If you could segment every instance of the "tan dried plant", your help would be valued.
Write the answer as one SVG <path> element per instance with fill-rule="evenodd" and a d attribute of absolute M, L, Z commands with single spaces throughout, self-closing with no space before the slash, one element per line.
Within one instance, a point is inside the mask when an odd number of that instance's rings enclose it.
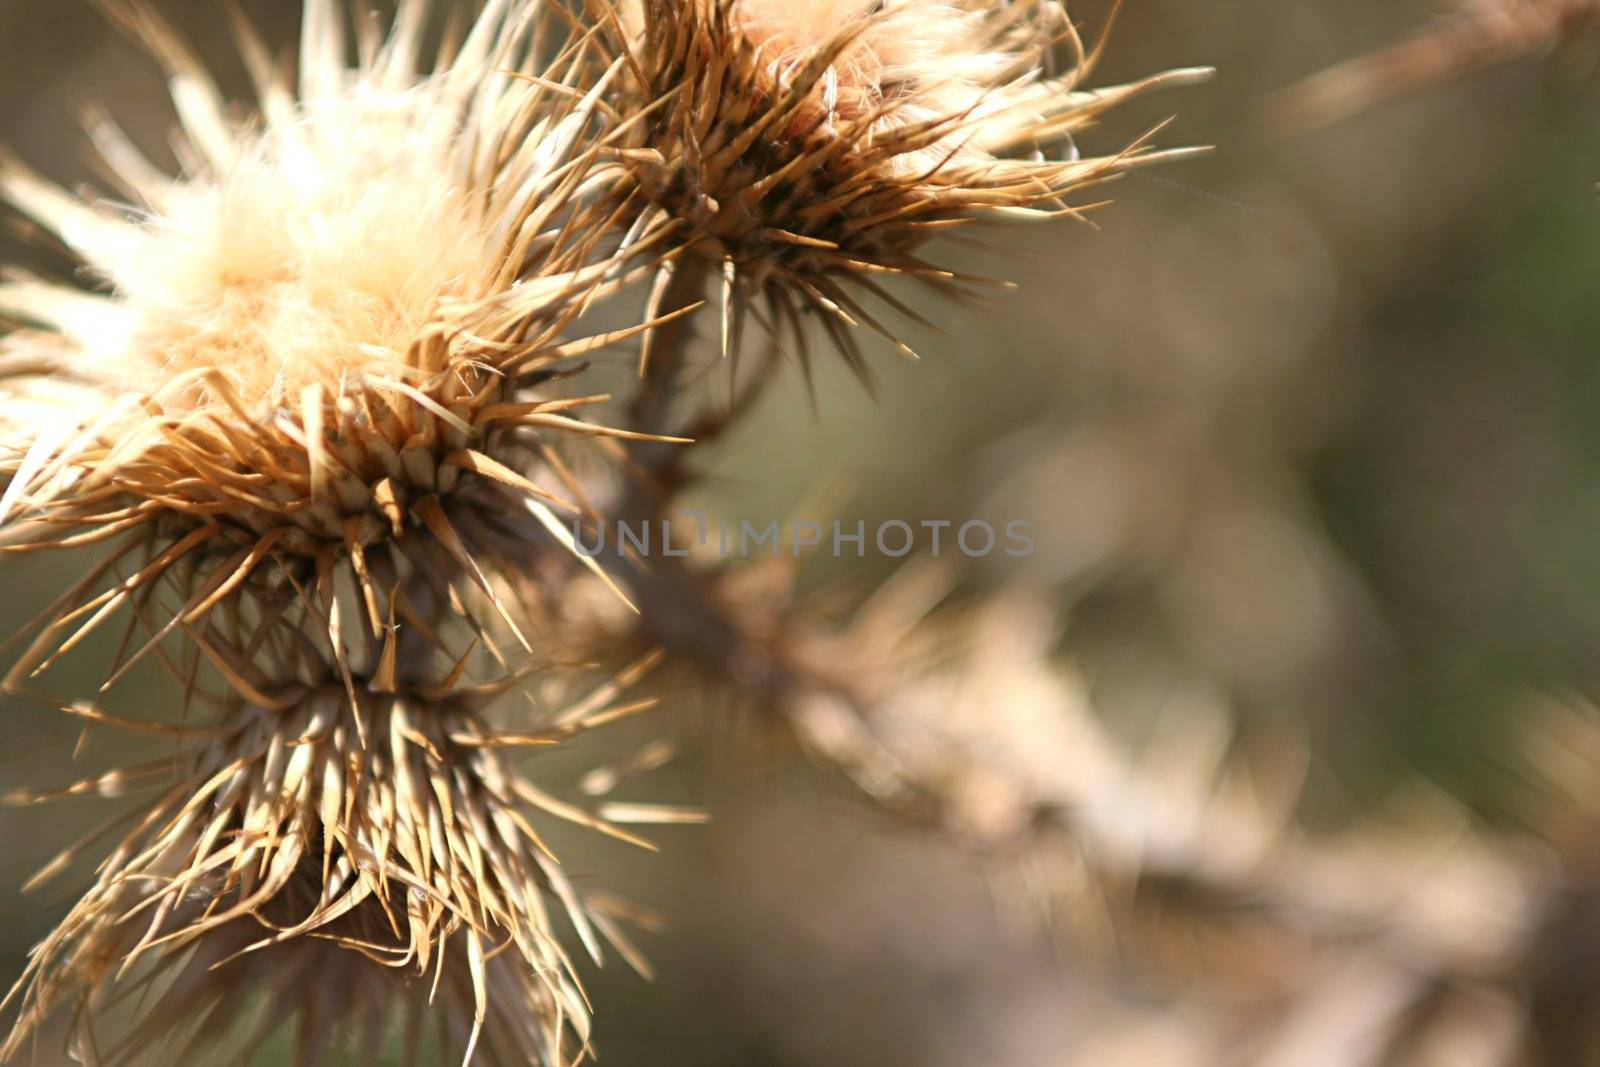
<path fill-rule="evenodd" d="M 577 314 L 615 282 L 615 264 L 595 252 L 607 229 L 586 199 L 601 146 L 589 131 L 592 103 L 559 82 L 571 59 L 541 60 L 540 12 L 505 0 L 488 5 L 460 47 L 438 58 L 439 74 L 419 74 L 419 37 L 430 5 L 405 3 L 387 41 L 364 40 L 362 64 L 347 70 L 341 11 L 331 0 L 307 3 L 298 93 L 278 79 L 263 45 L 241 26 L 244 53 L 259 85 L 262 122 L 235 123 L 201 64 L 150 10 L 117 2 L 110 8 L 155 51 L 171 77 L 187 171 L 176 179 L 155 173 L 107 120 L 90 127 L 104 161 L 136 205 L 87 202 L 44 183 L 13 160 L 0 167 L 0 188 L 15 205 L 60 236 L 104 287 L 96 292 L 24 278 L 0 287 L 0 311 L 28 325 L 5 338 L 4 456 L 6 551 L 27 552 L 110 542 L 98 565 L 48 613 L 10 681 L 44 670 L 122 607 L 142 614 L 163 576 L 182 572 L 182 600 L 143 649 L 178 628 L 191 632 L 215 661 L 223 642 L 206 634 L 208 616 L 248 582 L 276 593 L 253 600 L 259 626 L 287 614 L 295 631 L 321 627 L 329 653 L 370 674 L 383 670 L 386 638 L 396 620 L 430 635 L 434 627 L 409 575 L 459 611 L 471 588 L 487 596 L 527 653 L 532 649 L 485 573 L 506 542 L 498 515 L 517 509 L 558 530 L 557 512 L 577 512 L 578 489 L 550 437 L 618 433 L 573 417 L 596 397 L 560 398 L 539 389 L 574 358 L 617 337 L 566 338 Z M 134 572 L 102 590 L 103 576 L 125 562 Z"/>
<path fill-rule="evenodd" d="M 1079 159 L 1073 140 L 1108 108 L 1146 89 L 1199 76 L 1184 70 L 1098 93 L 1081 88 L 1096 59 L 1056 0 L 825 0 L 803 5 L 765 0 L 590 0 L 582 12 L 529 0 L 485 0 L 463 34 L 426 55 L 432 0 L 401 0 L 387 34 L 337 0 L 307 0 L 295 83 L 241 19 L 238 32 L 259 112 L 239 115 L 180 36 L 140 2 L 100 0 L 165 66 L 179 118 L 180 174 L 162 174 L 98 111 L 87 129 L 125 204 L 67 192 L 0 156 L 0 194 L 78 256 L 90 287 L 11 275 L 0 289 L 0 315 L 17 325 L 0 344 L 0 552 L 98 551 L 76 582 L 40 615 L 4 684 L 98 728 L 155 736 L 176 751 L 19 801 L 94 793 L 143 799 L 39 872 L 37 885 L 103 849 L 89 890 L 36 950 L 8 1002 L 17 1019 L 0 1057 L 18 1057 L 58 1026 L 84 1062 L 228 1060 L 292 1024 L 300 1063 L 359 1038 L 365 1063 L 390 1027 L 385 1002 L 436 1028 L 469 1059 L 571 1065 L 590 1054 L 590 1009 L 561 927 L 598 962 L 605 943 L 642 970 L 620 922 L 639 914 L 570 882 L 533 823 L 541 813 L 643 845 L 623 824 L 697 821 L 692 810 L 598 801 L 614 772 L 592 777 L 589 804 L 563 802 L 513 758 L 651 706 L 631 691 L 657 661 L 760 643 L 694 595 L 708 576 L 674 568 L 615 568 L 580 558 L 570 523 L 614 524 L 666 506 L 691 480 L 659 460 L 688 441 L 663 435 L 703 290 L 721 278 L 721 351 L 736 354 L 747 313 L 805 358 L 804 320 L 814 314 L 851 366 L 868 377 L 851 328 L 862 323 L 910 350 L 861 303 L 863 294 L 918 318 L 883 282 L 901 275 L 953 295 L 977 280 L 924 258 L 930 237 L 978 221 L 1080 215 L 1067 198 L 1157 153 L 1144 146 Z M 117 617 L 126 625 L 98 691 L 150 660 L 168 670 L 187 702 L 147 721 L 45 693 L 39 678 Z M 645 371 L 624 430 L 586 420 L 582 357 L 633 340 Z M 584 319 L 594 305 L 646 277 L 653 285 L 643 320 L 597 334 Z M 626 599 L 633 630 L 564 626 L 595 588 Z M 629 763 L 654 768 L 661 748 Z"/>
<path fill-rule="evenodd" d="M 276 960 L 326 959 L 327 953 L 279 950 L 293 942 L 316 941 L 357 955 L 365 982 L 421 1003 L 446 990 L 437 1014 L 471 1060 L 482 1036 L 488 1062 L 568 1064 L 588 1046 L 589 1002 L 555 927 L 563 915 L 597 963 L 605 940 L 642 968 L 609 897 L 580 895 L 529 817 L 536 812 L 574 822 L 636 845 L 654 847 L 617 823 L 693 819 L 672 808 L 614 805 L 591 812 L 540 789 L 511 759 L 518 750 L 555 743 L 652 703 L 617 701 L 620 683 L 608 681 L 567 705 L 531 717 L 543 727 L 534 733 L 510 733 L 492 722 L 485 709 L 509 684 L 362 695 L 355 707 L 331 674 L 318 686 L 283 687 L 269 706 L 236 701 L 203 729 L 120 720 L 83 707 L 70 709 L 105 726 L 180 738 L 178 753 L 92 777 L 58 793 L 15 798 L 33 803 L 82 792 L 147 794 L 145 800 L 42 868 L 31 887 L 51 879 L 99 839 L 119 833 L 92 886 L 33 954 L 15 991 L 21 1013 L 0 1057 L 18 1056 L 57 1008 L 74 1005 L 68 1048 L 86 1062 L 119 1062 L 153 1050 L 180 1060 L 218 1054 L 215 1045 L 254 998 L 269 1002 L 257 1041 L 291 1023 L 306 1049 L 325 1050 L 363 1023 L 358 996 L 352 1004 L 294 966 L 232 965 L 266 951 Z M 183 1012 L 155 1012 L 107 1045 L 95 1022 L 153 987 Z M 207 998 L 185 1000 L 201 982 L 211 986 Z"/>
<path fill-rule="evenodd" d="M 979 221 L 1081 215 L 1066 199 L 1131 165 L 1160 157 L 1142 142 L 1108 155 L 1080 159 L 1071 139 L 1108 109 L 1146 89 L 1204 76 L 1207 70 L 1174 71 L 1131 85 L 1094 91 L 1081 88 L 1098 55 L 1085 45 L 1060 1 L 827 0 L 808 4 L 782 0 L 589 0 L 606 33 L 607 59 L 624 63 L 613 105 L 618 111 L 625 193 L 640 212 L 636 235 L 667 228 L 684 254 L 667 262 L 655 281 L 651 315 L 700 296 L 707 273 L 720 280 L 722 352 L 736 355 L 747 312 L 753 309 L 773 332 L 788 330 L 804 356 L 803 317 L 813 312 L 838 350 L 863 379 L 868 373 L 851 330 L 864 324 L 910 355 L 912 349 L 862 301 L 871 296 L 911 320 L 923 319 L 882 284 L 896 275 L 920 280 L 953 297 L 980 279 L 935 263 L 923 254 L 929 237 Z"/>
<path fill-rule="evenodd" d="M 40 873 L 53 876 L 107 834 L 119 833 L 90 890 L 35 952 L 11 999 L 18 1016 L 0 1056 L 19 1056 L 60 1009 L 73 1006 L 70 1051 L 98 1063 L 97 1015 L 154 985 L 192 982 L 196 959 L 236 980 L 225 964 L 305 938 L 324 941 L 445 994 L 446 1028 L 500 1060 L 568 1064 L 588 1047 L 588 1009 L 552 918 L 562 911 L 596 959 L 602 931 L 637 960 L 615 922 L 580 899 L 527 817 L 535 807 L 639 843 L 604 817 L 555 799 L 513 768 L 502 753 L 552 743 L 651 702 L 616 703 L 637 669 L 599 686 L 588 699 L 519 717 L 537 730 L 493 727 L 482 709 L 493 696 L 560 672 L 534 647 L 505 577 L 532 551 L 570 548 L 562 513 L 582 513 L 582 488 L 557 438 L 631 436 L 578 418 L 597 398 L 553 392 L 583 354 L 640 332 L 575 335 L 581 313 L 627 279 L 603 246 L 611 230 L 593 99 L 572 85 L 588 61 L 550 37 L 540 5 L 491 0 L 463 38 L 424 58 L 429 0 L 405 0 L 386 38 L 366 27 L 349 62 L 343 5 L 306 0 L 298 84 L 292 85 L 242 20 L 238 36 L 259 92 L 260 118 L 236 119 L 203 66 L 168 25 L 142 4 L 105 4 L 165 65 L 180 119 L 181 175 L 159 174 L 106 118 L 91 114 L 89 131 L 127 206 L 67 194 L 8 157 L 0 167 L 0 191 L 81 258 L 95 290 L 16 276 L 0 289 L 0 310 L 23 325 L 4 338 L 0 535 L 11 554 L 110 546 L 37 621 L 6 685 L 21 692 L 121 610 L 127 626 L 101 692 L 149 655 L 167 667 L 189 697 L 182 721 L 129 722 L 83 702 L 60 705 L 86 723 L 176 739 L 177 755 L 87 778 L 64 794 L 155 788 L 154 795 Z M 264 991 L 304 1033 L 356 1027 L 355 1005 L 341 1019 L 288 967 Z M 143 1025 L 116 1047 L 113 1060 L 173 1046 L 177 1029 Z M 473 682 L 480 646 L 491 652 L 492 681 Z M 623 814 L 652 821 L 682 816 L 636 806 Z M 205 1049 L 218 1029 L 193 1031 Z M 245 998 L 217 995 L 218 1012 Z"/>

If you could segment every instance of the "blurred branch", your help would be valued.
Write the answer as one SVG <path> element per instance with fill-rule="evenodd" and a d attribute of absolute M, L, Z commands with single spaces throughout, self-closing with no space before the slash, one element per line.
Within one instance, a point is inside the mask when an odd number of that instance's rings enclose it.
<path fill-rule="evenodd" d="M 1126 758 L 1099 725 L 1075 676 L 1048 660 L 1051 615 L 1028 598 L 1012 596 L 944 618 L 926 616 L 948 589 L 941 575 L 927 568 L 909 567 L 841 630 L 832 630 L 798 611 L 775 608 L 770 588 L 749 594 L 740 584 L 768 582 L 756 567 L 708 574 L 656 561 L 641 597 L 643 634 L 778 710 L 810 751 L 843 770 L 870 795 L 898 809 L 933 820 L 984 851 L 1011 852 L 1037 837 L 1065 835 L 1117 880 L 1186 883 L 1201 896 L 1289 916 L 1330 938 L 1364 937 L 1390 944 L 1405 959 L 1424 954 L 1463 974 L 1489 970 L 1520 926 L 1514 908 L 1488 908 L 1499 920 L 1464 939 L 1416 896 L 1410 873 L 1374 880 L 1367 871 L 1345 875 L 1356 858 L 1303 839 L 1292 828 L 1304 753 L 1279 753 L 1274 766 L 1230 762 L 1228 726 L 1188 706 L 1148 766 Z M 1415 835 L 1420 841 L 1465 843 L 1471 836 L 1463 816 Z M 1514 864 L 1492 864 L 1496 878 L 1519 882 Z M 1426 862 L 1406 836 L 1400 850 Z"/>
<path fill-rule="evenodd" d="M 1365 1044 L 1329 1062 L 1344 1067 L 1447 1063 L 1491 1067 L 1572 1065 L 1574 1048 L 1592 1049 L 1591 1000 L 1573 973 L 1600 958 L 1592 915 L 1600 910 L 1600 876 L 1565 884 L 1536 835 L 1521 841 L 1487 836 L 1450 800 L 1424 789 L 1358 828 L 1332 835 L 1308 835 L 1296 819 L 1307 756 L 1300 746 L 1279 746 L 1260 760 L 1241 757 L 1225 710 L 1184 705 L 1149 750 L 1132 757 L 1102 728 L 1080 679 L 1051 658 L 1053 614 L 1027 595 L 1004 595 L 975 608 L 943 609 L 948 576 L 931 567 L 909 566 L 838 629 L 795 605 L 788 586 L 793 561 L 701 568 L 692 561 L 656 561 L 641 583 L 635 640 L 660 645 L 713 681 L 776 712 L 810 754 L 845 773 L 874 799 L 919 824 L 932 826 L 1001 867 L 1028 867 L 1045 880 L 1050 910 L 1088 941 L 1116 941 L 1144 982 L 1173 962 L 1189 974 L 1181 994 L 1213 1000 L 1232 1021 L 1218 1049 L 1185 1063 L 1302 1065 L 1306 1027 L 1336 1018 L 1363 1029 Z M 1559 789 L 1540 779 L 1543 830 L 1585 808 L 1574 796 L 1600 792 L 1600 729 L 1586 716 L 1568 716 L 1565 735 L 1548 749 L 1567 759 Z M 1437 1059 L 1464 1032 L 1473 1034 L 1473 1058 Z"/>
<path fill-rule="evenodd" d="M 1409 95 L 1481 68 L 1550 51 L 1600 21 L 1600 4 L 1593 0 L 1477 0 L 1467 8 L 1393 46 L 1341 64 L 1313 76 L 1280 94 L 1269 104 L 1268 121 L 1285 133 L 1332 124 L 1391 99 Z"/>

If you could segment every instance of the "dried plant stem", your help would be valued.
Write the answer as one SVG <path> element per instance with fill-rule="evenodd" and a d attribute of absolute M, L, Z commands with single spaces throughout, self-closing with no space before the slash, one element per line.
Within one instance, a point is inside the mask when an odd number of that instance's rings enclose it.
<path fill-rule="evenodd" d="M 1382 102 L 1424 90 L 1476 69 L 1550 51 L 1569 38 L 1600 22 L 1600 4 L 1593 0 L 1488 0 L 1447 18 L 1393 46 L 1334 66 L 1287 90 L 1271 102 L 1269 119 L 1280 129 L 1294 131 L 1334 123 Z"/>
<path fill-rule="evenodd" d="M 873 799 L 971 850 L 999 873 L 1014 871 L 1028 904 L 1045 882 L 1051 920 L 1065 920 L 1078 958 L 1097 944 L 1114 959 L 1136 958 L 1143 977 L 1193 976 L 1196 966 L 1239 997 L 1222 1010 L 1239 1029 L 1210 1052 L 1196 1050 L 1192 1064 L 1241 1064 L 1241 1050 L 1292 1042 L 1295 1022 L 1339 1002 L 1341 976 L 1354 967 L 1397 979 L 1373 1021 L 1373 1050 L 1366 1067 L 1404 1063 L 1462 1015 L 1531 990 L 1544 1024 L 1518 1036 L 1531 1065 L 1583 1063 L 1589 1001 L 1560 1000 L 1549 991 L 1571 988 L 1572 944 L 1590 944 L 1593 885 L 1585 884 L 1582 905 L 1568 902 L 1524 851 L 1479 835 L 1452 808 L 1428 809 L 1433 817 L 1315 837 L 1294 828 L 1301 767 L 1241 766 L 1208 743 L 1186 745 L 1181 767 L 1153 769 L 1125 752 L 1101 727 L 1081 692 L 1038 684 L 1004 631 L 979 661 L 941 666 L 984 677 L 977 691 L 923 679 L 882 652 L 882 621 L 860 617 L 843 633 L 800 614 L 772 608 L 779 596 L 748 597 L 731 588 L 739 572 L 659 559 L 641 580 L 636 640 L 656 646 L 766 710 L 818 761 L 846 773 Z M 1035 704 L 1024 715 L 1056 723 L 1043 742 L 1069 766 L 1038 776 L 1037 754 L 1013 751 L 1039 739 L 1013 736 L 1017 701 Z"/>
<path fill-rule="evenodd" d="M 1065 700 L 1045 711 L 1067 720 L 1095 761 L 1095 774 L 1027 784 L 1014 798 L 1009 817 L 977 826 L 964 816 L 948 782 L 918 771 L 930 761 L 899 748 L 907 721 L 934 724 L 949 719 L 948 711 L 885 663 L 863 663 L 859 640 L 797 618 L 750 617 L 719 595 L 718 578 L 677 560 L 654 560 L 641 592 L 640 636 L 680 662 L 691 662 L 775 712 L 807 750 L 848 775 L 880 802 L 947 829 L 981 853 L 1006 858 L 1061 844 L 1076 852 L 1092 877 L 1222 914 L 1242 910 L 1326 944 L 1356 944 L 1384 959 L 1417 966 L 1447 982 L 1477 982 L 1498 974 L 1528 931 L 1517 919 L 1532 921 L 1541 902 L 1530 884 L 1519 888 L 1517 913 L 1464 939 L 1460 930 L 1437 922 L 1424 904 L 1401 907 L 1410 879 L 1350 877 L 1356 859 L 1339 854 L 1340 841 L 1320 842 L 1292 832 L 1293 789 L 1239 803 L 1213 803 L 1214 797 L 1175 797 L 1119 752 L 1086 708 Z M 993 763 L 993 754 L 950 751 L 934 762 L 945 769 Z M 1515 865 L 1508 859 L 1494 868 L 1520 884 Z M 1220 765 L 1206 778 L 1226 777 Z"/>
<path fill-rule="evenodd" d="M 628 405 L 628 417 L 633 427 L 656 427 L 641 433 L 683 437 L 666 429 L 674 424 L 673 400 L 678 397 L 690 349 L 696 337 L 694 308 L 701 303 L 710 277 L 709 264 L 695 255 L 671 260 L 660 270 L 650 302 L 649 320 L 666 319 L 643 336 L 639 381 Z M 682 444 L 637 439 L 625 443 L 631 474 L 620 488 L 617 498 L 605 509 L 599 521 L 636 527 L 661 517 L 673 499 L 691 480 L 685 466 L 687 448 Z M 633 600 L 652 595 L 660 588 L 648 568 L 642 573 L 625 575 L 622 579 L 634 587 Z"/>
<path fill-rule="evenodd" d="M 641 351 L 640 381 L 628 409 L 628 426 L 639 434 L 673 435 L 673 402 L 680 394 L 690 349 L 697 335 L 695 324 L 700 316 L 691 311 L 703 303 L 711 275 L 711 262 L 698 255 L 686 254 L 669 261 L 658 275 L 647 320 L 668 319 L 645 336 Z M 646 472 L 654 474 L 671 466 L 685 451 L 682 446 L 655 441 L 633 441 L 630 449 L 633 460 Z"/>

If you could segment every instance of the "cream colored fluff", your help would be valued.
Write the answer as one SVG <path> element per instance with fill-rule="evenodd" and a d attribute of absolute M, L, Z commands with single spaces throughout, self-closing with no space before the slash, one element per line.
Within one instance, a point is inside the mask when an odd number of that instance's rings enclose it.
<path fill-rule="evenodd" d="M 418 123 L 430 105 L 427 90 L 358 92 L 310 116 L 301 127 L 266 133 L 217 183 L 192 186 L 170 215 L 148 221 L 115 259 L 100 264 L 125 302 L 132 322 L 125 350 L 130 369 L 169 375 L 197 368 L 219 368 L 248 401 L 295 393 L 307 383 L 336 387 L 346 374 L 377 362 L 391 373 L 444 297 L 455 295 L 494 258 L 490 232 L 441 163 L 447 157 L 438 132 Z"/>
<path fill-rule="evenodd" d="M 185 174 L 170 178 L 145 161 L 111 122 L 91 115 L 90 134 L 133 206 L 85 200 L 45 181 L 14 160 L 0 156 L 0 195 L 62 237 L 109 292 L 95 295 L 70 286 L 13 278 L 0 288 L 0 315 L 42 329 L 42 335 L 15 334 L 5 342 L 5 361 L 28 363 L 47 351 L 65 373 L 116 391 L 156 392 L 175 380 L 219 370 L 246 404 L 268 408 L 314 383 L 336 394 L 351 373 L 370 368 L 394 376 L 409 348 L 449 302 L 470 304 L 505 288 L 506 229 L 519 224 L 518 191 L 548 169 L 566 146 L 529 144 L 497 159 L 493 124 L 520 106 L 518 81 L 500 72 L 519 65 L 525 7 L 508 0 L 490 0 L 452 64 L 436 75 L 419 78 L 420 38 L 427 8 L 421 0 L 405 0 L 384 50 L 352 69 L 346 62 L 347 42 L 334 0 L 307 0 L 299 86 L 280 85 L 263 48 L 245 40 L 260 86 L 263 116 L 241 127 L 205 70 L 169 28 L 139 7 L 114 8 L 166 66 L 180 120 Z M 182 392 L 167 391 L 161 401 L 170 414 L 180 414 Z M 196 406 L 216 400 L 202 387 L 191 394 Z"/>
<path fill-rule="evenodd" d="M 113 290 L 111 299 L 61 292 L 44 301 L 38 286 L 10 291 L 10 311 L 66 334 L 83 347 L 83 356 L 123 388 L 151 390 L 187 370 L 219 369 L 247 402 L 270 402 L 315 382 L 336 389 L 345 375 L 375 364 L 391 374 L 444 298 L 458 296 L 495 260 L 494 233 L 452 171 L 449 140 L 455 132 L 428 120 L 437 103 L 428 87 L 397 91 L 361 87 L 314 110 L 293 126 L 273 128 L 243 143 L 234 161 L 220 175 L 190 180 L 165 211 L 123 221 L 106 217 L 70 236 Z"/>

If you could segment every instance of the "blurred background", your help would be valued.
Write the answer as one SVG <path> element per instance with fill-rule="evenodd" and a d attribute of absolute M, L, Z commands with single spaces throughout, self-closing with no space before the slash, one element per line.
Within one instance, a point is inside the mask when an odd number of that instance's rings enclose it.
<path fill-rule="evenodd" d="M 1267 96 L 1324 66 L 1392 41 L 1437 14 L 1433 0 L 1130 0 L 1095 83 L 1122 82 L 1169 66 L 1216 65 L 1213 83 L 1141 100 L 1083 139 L 1086 151 L 1112 150 L 1176 113 L 1160 143 L 1216 145 L 1213 156 L 1121 179 L 1095 223 L 988 232 L 985 248 L 945 250 L 1021 286 L 970 308 L 937 308 L 948 336 L 910 332 L 922 364 L 879 350 L 883 400 L 875 403 L 832 365 L 822 368 L 820 416 L 791 372 L 753 423 L 720 447 L 699 500 L 738 520 L 786 515 L 824 486 L 840 517 L 1032 521 L 1039 550 L 1028 560 L 987 559 L 960 576 L 962 596 L 1022 593 L 1045 610 L 1035 636 L 1134 761 L 1184 724 L 1226 722 L 1228 732 L 1305 753 L 1299 823 L 1333 835 L 1424 793 L 1483 841 L 1526 840 L 1545 864 L 1559 847 L 1527 814 L 1526 730 L 1551 704 L 1584 708 L 1600 643 L 1600 364 L 1591 351 L 1600 323 L 1592 275 L 1600 266 L 1600 80 L 1593 71 L 1600 35 L 1388 105 L 1328 129 L 1283 132 L 1262 121 Z M 602 1063 L 746 1067 L 1270 1063 L 1369 1064 L 1360 1025 L 1323 1017 L 1315 1040 L 1218 1060 L 1208 1051 L 1271 1008 L 1229 1004 L 1205 969 L 1151 968 L 1056 921 L 1013 916 L 1015 867 L 880 812 L 719 699 L 686 683 L 647 729 L 680 735 L 688 754 L 643 787 L 653 799 L 705 805 L 712 825 L 663 831 L 661 856 L 636 856 L 575 836 L 561 853 L 579 873 L 658 907 L 672 925 L 646 942 L 659 977 L 647 984 L 616 964 L 594 977 Z M 61 182 L 93 180 L 75 117 L 82 102 L 102 103 L 158 158 L 171 115 L 157 70 L 79 0 L 0 0 L 0 141 Z M 77 829 L 96 826 L 110 801 L 0 811 L 0 974 L 11 975 L 65 906 L 71 880 L 25 897 L 16 888 Z M 71 780 L 75 729 L 33 704 L 9 703 L 0 787 Z M 160 0 L 242 99 L 245 89 L 221 6 L 209 0 Z M 22 626 L 65 572 L 33 563 L 5 570 L 0 624 Z M 895 561 L 815 559 L 798 577 L 803 588 L 868 590 L 890 577 Z M 241 4 L 274 41 L 293 42 L 297 4 L 255 0 Z M 1516 1024 L 1523 988 L 1512 982 L 1486 1010 L 1474 1049 Z M 1382 996 L 1392 973 L 1356 970 L 1341 977 L 1339 1005 Z M 1003 721 L 1008 691 L 977 678 L 968 701 L 976 722 Z M 7 234 L 3 260 L 60 272 L 65 261 Z M 1106 6 L 1084 0 L 1073 14 L 1093 27 Z M 1075 753 L 1042 749 L 1033 758 L 1070 768 Z M 1577 968 L 1575 998 L 1600 970 Z"/>

